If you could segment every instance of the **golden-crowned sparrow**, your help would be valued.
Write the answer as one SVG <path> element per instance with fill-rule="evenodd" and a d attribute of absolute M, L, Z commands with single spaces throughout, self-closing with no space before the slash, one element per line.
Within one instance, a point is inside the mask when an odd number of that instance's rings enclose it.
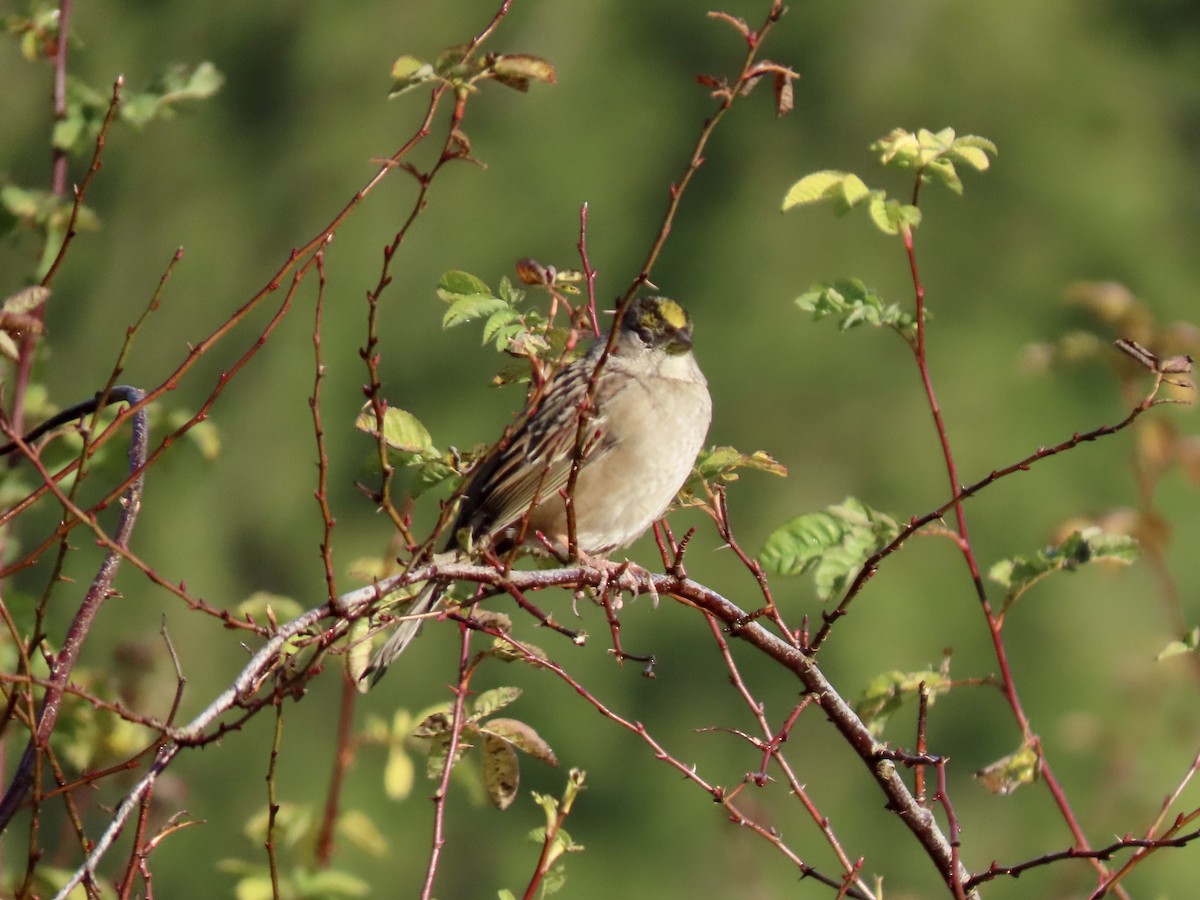
<path fill-rule="evenodd" d="M 576 546 L 585 555 L 602 555 L 635 541 L 662 515 L 685 482 L 707 434 L 711 416 L 711 401 L 706 382 L 692 354 L 692 324 L 686 311 L 677 302 L 657 295 L 636 299 L 623 314 L 612 353 L 605 358 L 592 388 L 592 413 L 580 430 L 581 414 L 606 341 L 598 341 L 587 354 L 559 371 L 518 421 L 512 434 L 477 466 L 465 488 L 446 552 L 435 555 L 433 562 L 440 565 L 463 556 L 466 548 L 484 546 L 501 555 L 522 541 L 542 538 L 564 551 L 568 544 L 566 497 L 573 460 L 581 460 L 572 492 Z M 374 683 L 415 637 L 423 620 L 414 617 L 400 622 L 363 675 Z M 431 582 L 407 611 L 416 617 L 434 610 L 440 602 L 444 586 Z"/>

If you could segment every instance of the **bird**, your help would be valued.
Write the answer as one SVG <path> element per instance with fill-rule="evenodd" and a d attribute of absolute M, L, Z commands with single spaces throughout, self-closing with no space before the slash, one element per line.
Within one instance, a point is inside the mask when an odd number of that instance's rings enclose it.
<path fill-rule="evenodd" d="M 541 392 L 534 392 L 507 439 L 496 446 L 469 474 L 446 547 L 430 561 L 436 566 L 459 560 L 484 548 L 501 555 L 526 542 L 547 542 L 564 556 L 570 544 L 566 495 L 575 458 L 580 459 L 573 489 L 575 547 L 584 558 L 598 558 L 634 542 L 662 516 L 685 483 L 706 438 L 711 420 L 711 399 L 706 380 L 693 355 L 693 322 L 684 307 L 668 297 L 649 295 L 633 299 L 621 318 L 610 353 L 606 354 L 607 340 L 597 340 L 587 353 L 553 374 Z M 430 581 L 378 651 L 362 676 L 363 689 L 377 683 L 391 663 L 407 648 L 420 629 L 423 616 L 440 607 L 446 584 Z M 581 412 L 586 406 L 592 412 L 581 431 Z"/>

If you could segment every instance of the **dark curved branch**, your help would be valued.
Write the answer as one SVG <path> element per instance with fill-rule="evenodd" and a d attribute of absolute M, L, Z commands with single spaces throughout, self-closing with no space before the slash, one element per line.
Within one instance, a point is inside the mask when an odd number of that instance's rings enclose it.
<path fill-rule="evenodd" d="M 101 606 L 111 594 L 112 583 L 122 558 L 118 548 L 126 548 L 139 512 L 144 480 L 143 474 L 149 437 L 147 415 L 143 407 L 133 414 L 128 470 L 135 476 L 122 496 L 122 509 L 114 537 L 115 547 L 106 555 L 67 633 L 60 651 L 53 664 L 37 724 L 14 775 L 0 803 L 0 833 L 6 828 L 32 786 L 34 764 L 37 752 L 48 743 L 56 723 L 68 680 Z M 92 412 L 109 402 L 127 402 L 134 407 L 144 399 L 144 392 L 134 387 L 120 386 L 100 393 L 94 398 L 69 409 L 40 426 L 23 439 L 19 437 L 0 451 L 0 455 L 18 447 L 27 456 L 34 456 L 28 443 L 50 429 Z"/>

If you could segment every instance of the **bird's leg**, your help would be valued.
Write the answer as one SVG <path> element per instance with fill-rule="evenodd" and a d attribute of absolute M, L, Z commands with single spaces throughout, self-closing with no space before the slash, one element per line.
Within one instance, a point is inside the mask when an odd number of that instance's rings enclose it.
<path fill-rule="evenodd" d="M 618 562 L 599 556 L 589 557 L 581 553 L 581 562 L 600 571 L 602 576 L 600 589 L 603 593 L 610 581 L 615 582 L 620 589 L 627 590 L 635 596 L 644 592 L 651 594 L 656 609 L 658 604 L 658 596 L 650 571 L 629 559 Z"/>

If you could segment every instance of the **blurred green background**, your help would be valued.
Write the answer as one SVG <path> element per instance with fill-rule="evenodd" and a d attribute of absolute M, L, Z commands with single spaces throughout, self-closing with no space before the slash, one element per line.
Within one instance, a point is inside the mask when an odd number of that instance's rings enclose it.
<path fill-rule="evenodd" d="M 753 553 L 778 523 L 852 495 L 904 519 L 944 503 L 948 485 L 911 354 L 894 335 L 810 323 L 791 301 L 813 282 L 857 274 L 891 301 L 911 302 L 903 250 L 856 215 L 836 220 L 826 208 L 779 214 L 785 188 L 812 169 L 850 169 L 902 196 L 907 184 L 873 166 L 867 145 L 897 125 L 984 134 L 1001 149 L 992 172 L 966 175 L 966 198 L 927 188 L 917 246 L 931 310 L 930 365 L 964 480 L 1126 414 L 1107 367 L 1082 367 L 1058 378 L 1022 372 L 1022 349 L 1084 322 L 1061 298 L 1075 280 L 1121 280 L 1164 321 L 1200 318 L 1194 294 L 1200 254 L 1200 12 L 1180 1 L 794 3 L 763 54 L 798 71 L 795 113 L 777 121 L 765 85 L 726 118 L 686 199 L 653 281 L 689 306 L 716 404 L 710 442 L 769 451 L 792 470 L 787 481 L 750 473 L 730 491 L 739 541 Z M 477 32 L 494 13 L 494 2 L 274 3 L 93 2 L 75 6 L 71 71 L 102 90 L 120 73 L 136 88 L 173 62 L 212 60 L 227 78 L 222 93 L 140 133 L 114 131 L 89 200 L 104 226 L 75 245 L 48 308 L 48 355 L 40 373 L 63 406 L 95 392 L 177 246 L 186 252 L 122 379 L 153 387 L 326 223 L 418 125 L 423 91 L 387 101 L 390 63 L 401 53 L 427 58 Z M 442 333 L 435 284 L 445 269 L 466 269 L 494 285 L 522 256 L 574 267 L 580 204 L 590 204 L 589 251 L 606 302 L 634 277 L 711 102 L 696 73 L 734 75 L 745 45 L 701 6 L 660 0 L 516 1 L 489 48 L 550 58 L 559 81 L 521 95 L 490 84 L 470 103 L 466 131 L 485 168 L 458 164 L 436 180 L 429 210 L 401 250 L 382 301 L 383 368 L 389 400 L 421 417 L 441 447 L 493 439 L 521 398 L 486 387 L 498 361 L 470 327 Z M 1145 830 L 1194 757 L 1200 731 L 1194 666 L 1153 657 L 1178 634 L 1150 570 L 1142 564 L 1120 572 L 1085 571 L 1043 584 L 1011 615 L 1005 636 L 1026 708 L 1093 843 Z M 314 282 L 308 282 L 289 317 L 212 410 L 223 451 L 211 465 L 183 446 L 150 473 L 134 548 L 163 575 L 222 608 L 264 589 L 314 605 L 324 597 L 310 407 Z M 567 827 L 588 851 L 568 861 L 568 896 L 830 896 L 761 840 L 727 823 L 712 802 L 549 676 L 496 668 L 479 685 L 519 683 L 528 693 L 510 712 L 529 721 L 589 783 Z M 549 633 L 524 632 L 709 781 L 734 786 L 760 758 L 721 727 L 754 730 L 700 619 L 674 603 L 636 602 L 624 617 L 626 648 L 659 656 L 656 681 L 611 664 L 600 614 L 581 610 L 594 639 L 581 651 Z M 362 398 L 366 303 L 386 244 L 407 215 L 415 185 L 396 173 L 343 226 L 327 253 L 324 408 L 340 589 L 352 589 L 351 562 L 386 552 L 391 529 L 353 485 L 374 483 L 371 443 L 351 427 Z M 934 666 L 952 646 L 954 677 L 986 677 L 996 665 L 966 570 L 950 542 L 917 539 L 880 571 L 821 656 L 827 675 L 852 699 L 876 672 Z M 263 804 L 272 721 L 266 715 L 203 752 L 184 753 L 160 791 L 161 809 L 208 821 L 169 838 L 152 858 L 156 892 L 173 899 L 225 895 L 235 882 L 212 868 L 221 857 L 263 858 L 240 829 Z M 1018 747 L 1019 734 L 996 691 L 964 687 L 932 710 L 929 749 L 953 757 L 951 790 L 972 870 L 1069 847 L 1070 836 L 1041 785 L 993 798 L 969 774 Z M 1078 449 L 997 484 L 967 506 L 981 564 L 1045 546 L 1062 520 L 1135 503 L 1129 432 Z M 884 874 L 889 897 L 938 896 L 937 877 L 862 768 L 811 709 L 786 747 L 802 779 L 865 875 Z M 246 661 L 235 639 L 126 567 L 82 658 L 103 668 L 133 647 L 154 662 L 154 714 L 165 714 L 175 682 L 158 632 L 165 620 L 188 677 L 184 717 L 204 707 Z M 542 821 L 525 788 L 558 793 L 566 773 L 527 763 L 521 799 L 503 815 L 454 793 L 438 897 L 475 897 L 524 886 L 537 854 L 524 835 Z M 428 852 L 431 784 L 401 804 L 382 796 L 382 752 L 363 750 L 349 775 L 343 803 L 375 817 L 391 846 L 381 858 L 344 843 L 335 865 L 357 872 L 383 896 L 416 894 Z M 24 62 L 11 41 L 0 42 L 0 174 L 27 187 L 49 183 L 50 69 Z M 320 809 L 329 777 L 340 676 L 333 667 L 285 717 L 280 799 Z M 359 720 L 443 701 L 456 665 L 453 627 L 427 633 L 357 710 Z M 1195 623 L 1200 521 L 1195 487 L 1176 471 L 1156 497 L 1173 526 L 1169 560 L 1189 624 Z M 678 514 L 673 527 L 701 526 L 690 553 L 691 573 L 747 607 L 758 603 L 753 584 L 698 516 Z M 266 323 L 270 302 L 192 370 L 166 405 L 193 411 Z M 741 795 L 809 863 L 838 874 L 819 832 L 775 790 Z M 1094 878 L 1084 863 L 1066 863 L 989 887 L 988 897 L 1086 897 Z M 1195 888 L 1196 849 L 1161 852 L 1130 879 L 1137 896 L 1185 897 Z M 796 684 L 745 653 L 745 675 L 777 724 L 797 699 Z M 32 241 L 0 247 L 0 292 L 20 289 L 35 265 Z M 821 614 L 807 579 L 775 584 L 789 621 Z M 97 559 L 81 533 L 70 571 L 81 595 Z M 59 636 L 73 614 L 72 591 L 59 592 L 50 631 Z M 758 24 L 768 3 L 730 0 L 720 8 Z M 1194 413 L 1178 406 L 1151 413 L 1194 435 Z M 418 532 L 433 522 L 437 502 L 428 496 L 414 508 Z M 886 737 L 910 747 L 913 719 L 902 715 Z M 46 577 L 35 570 L 14 587 L 38 594 Z M 629 554 L 649 566 L 656 555 L 646 540 Z M 21 865 L 20 837 L 11 837 L 6 866 Z M 1193 787 L 1179 809 L 1200 806 Z"/>

